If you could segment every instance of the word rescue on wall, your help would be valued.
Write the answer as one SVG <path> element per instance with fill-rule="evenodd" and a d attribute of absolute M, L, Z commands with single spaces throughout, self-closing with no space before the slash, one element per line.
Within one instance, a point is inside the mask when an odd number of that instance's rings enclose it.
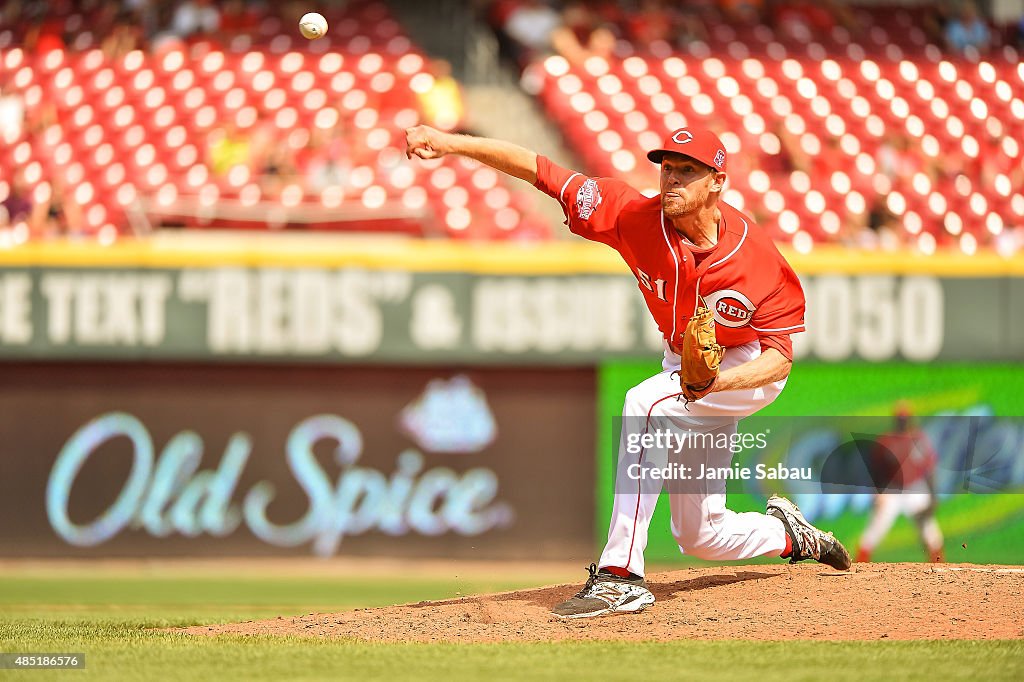
<path fill-rule="evenodd" d="M 657 356 L 662 342 L 644 306 L 634 278 L 627 275 L 509 276 L 344 269 L 223 267 L 172 269 L 8 269 L 0 274 L 0 358 L 198 360 L 262 359 L 349 362 L 471 362 L 588 364 L 610 357 Z M 1013 290 L 1004 278 L 977 279 L 878 275 L 804 277 L 808 303 L 807 332 L 796 337 L 796 356 L 831 361 L 849 360 L 1023 359 L 1024 345 L 1013 340 L 1024 335 L 1024 311 L 1013 303 Z M 740 292 L 707 292 L 722 325 L 746 325 L 753 314 Z M 969 341 L 955 330 L 974 329 Z"/>

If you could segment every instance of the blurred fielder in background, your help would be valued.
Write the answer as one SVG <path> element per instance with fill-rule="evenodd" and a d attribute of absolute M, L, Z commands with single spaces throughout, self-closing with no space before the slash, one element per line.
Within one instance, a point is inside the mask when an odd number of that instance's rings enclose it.
<path fill-rule="evenodd" d="M 939 458 L 927 434 L 913 423 L 913 415 L 908 404 L 900 402 L 895 408 L 893 430 L 879 437 L 870 462 L 872 476 L 878 490 L 871 519 L 861 537 L 856 562 L 870 562 L 872 553 L 883 540 L 898 517 L 903 513 L 913 520 L 930 561 L 943 562 L 943 535 L 936 518 L 937 498 L 934 473 Z"/>

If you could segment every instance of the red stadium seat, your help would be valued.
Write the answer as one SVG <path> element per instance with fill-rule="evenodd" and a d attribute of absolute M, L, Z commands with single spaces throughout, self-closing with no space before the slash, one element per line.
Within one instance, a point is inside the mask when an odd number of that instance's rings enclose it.
<path fill-rule="evenodd" d="M 1019 87 L 1021 80 L 1010 65 L 992 66 L 905 60 L 911 48 L 881 50 L 873 59 L 830 58 L 827 64 L 780 58 L 780 49 L 768 47 L 745 58 L 647 57 L 637 54 L 609 64 L 609 75 L 595 77 L 592 69 L 552 57 L 538 70 L 544 79 L 539 99 L 591 172 L 628 177 L 646 161 L 637 155 L 645 117 L 653 133 L 666 134 L 667 121 L 712 126 L 724 137 L 730 134 L 751 168 L 775 166 L 762 144 L 762 134 L 788 127 L 811 162 L 815 176 L 833 178 L 842 173 L 838 188 L 828 184 L 811 194 L 767 175 L 750 188 L 743 177 L 732 175 L 729 182 L 755 213 L 761 212 L 783 234 L 805 233 L 815 240 L 828 240 L 836 235 L 836 220 L 845 220 L 851 211 L 851 191 L 859 197 L 874 194 L 875 180 L 884 180 L 872 159 L 885 139 L 894 132 L 916 138 L 931 133 L 936 139 L 915 150 L 920 163 L 925 165 L 940 148 L 946 161 L 969 165 L 983 159 L 1002 168 L 1021 163 L 999 146 L 980 147 L 995 129 L 1011 140 L 1024 137 L 1024 102 L 1008 111 L 1012 88 L 995 84 L 1000 78 Z M 942 204 L 939 192 L 931 191 L 919 201 L 908 195 L 916 212 L 907 234 L 961 221 L 984 226 L 988 208 L 966 221 L 960 209 Z M 909 30 L 907 19 L 901 15 L 884 26 L 875 25 L 868 35 L 868 50 L 889 45 L 890 34 Z M 983 188 L 986 204 L 1002 205 L 992 188 Z M 664 92 L 643 81 L 647 74 L 657 74 Z M 971 83 L 962 80 L 964 70 L 977 72 Z M 981 228 L 975 236 L 982 242 L 988 231 Z M 858 198 L 852 206 L 865 210 Z"/>
<path fill-rule="evenodd" d="M 943 59 L 937 48 L 926 44 L 918 9 L 856 9 L 868 28 L 858 37 L 841 27 L 815 35 L 777 33 L 768 27 L 710 26 L 709 42 L 674 55 L 669 45 L 621 46 L 622 57 L 593 58 L 578 66 L 556 56 L 534 67 L 544 80 L 538 99 L 590 172 L 644 183 L 655 177 L 642 153 L 672 129 L 686 124 L 715 126 L 742 164 L 729 178 L 730 197 L 758 216 L 769 231 L 803 249 L 810 240 L 838 239 L 839 227 L 883 186 L 896 193 L 907 238 L 929 246 L 985 244 L 1008 223 L 1024 223 L 1024 197 L 1009 178 L 1021 163 L 1020 140 L 1024 139 L 1024 74 L 1014 53 L 998 52 L 981 61 Z M 141 199 L 166 212 L 180 196 L 208 208 L 226 196 L 250 207 L 264 199 L 295 207 L 311 201 L 332 208 L 353 200 L 371 208 L 392 201 L 434 216 L 437 231 L 458 238 L 547 238 L 549 230 L 532 212 L 529 194 L 513 194 L 505 180 L 478 164 L 449 159 L 427 164 L 402 163 L 402 129 L 419 121 L 417 91 L 430 81 L 425 62 L 382 3 L 360 1 L 330 12 L 331 35 L 312 43 L 294 39 L 275 15 L 262 16 L 254 32 L 222 46 L 204 40 L 173 46 L 151 55 L 136 50 L 113 60 L 86 46 L 37 55 L 16 47 L 0 49 L 0 80 L 23 91 L 29 108 L 53 101 L 58 122 L 52 133 L 27 133 L 0 148 L 0 181 L 11 167 L 30 168 L 35 186 L 59 173 L 83 200 L 88 234 L 109 240 L 113 230 L 128 230 L 123 208 Z M 207 166 L 208 134 L 231 123 L 254 140 L 269 134 L 274 144 L 293 150 L 300 173 L 322 138 L 346 134 L 330 154 L 348 169 L 349 183 L 326 188 L 264 184 L 256 171 L 233 171 L 217 178 Z M 917 165 L 932 166 L 940 153 L 943 165 L 931 170 L 927 187 L 912 177 L 885 177 L 876 160 L 893 135 L 907 135 Z M 951 173 L 973 177 L 1003 177 L 959 194 Z M 805 173 L 818 179 L 814 187 L 794 186 L 793 165 L 806 164 Z M 802 151 L 790 156 L 780 139 L 786 129 Z"/>

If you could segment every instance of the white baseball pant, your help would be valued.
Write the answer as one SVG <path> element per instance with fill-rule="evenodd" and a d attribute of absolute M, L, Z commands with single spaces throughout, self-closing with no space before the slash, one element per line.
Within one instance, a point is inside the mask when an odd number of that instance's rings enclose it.
<path fill-rule="evenodd" d="M 899 515 L 906 515 L 914 520 L 923 543 L 930 554 L 941 551 L 944 541 L 943 535 L 934 514 L 922 515 L 932 505 L 932 496 L 926 483 L 922 480 L 915 483 L 902 492 L 891 492 L 880 494 L 876 497 L 873 514 L 860 540 L 861 551 L 871 553 L 882 541 Z"/>
<path fill-rule="evenodd" d="M 668 457 L 667 448 L 648 448 L 639 454 L 629 452 L 626 446 L 627 423 L 645 429 L 645 422 L 671 423 L 679 428 L 714 430 L 735 433 L 738 421 L 771 403 L 783 390 L 786 380 L 755 389 L 712 393 L 688 405 L 672 396 L 679 393 L 679 377 L 671 374 L 680 368 L 680 357 L 666 349 L 662 372 L 646 380 L 628 391 L 625 400 L 613 507 L 607 543 L 598 565 L 624 568 L 637 575 L 644 575 L 644 551 L 647 544 L 649 527 L 660 493 L 641 486 L 627 475 L 627 464 L 640 462 L 663 466 Z M 726 508 L 726 480 L 715 479 L 687 483 L 687 493 L 670 493 L 672 532 L 682 552 L 703 559 L 719 561 L 747 559 L 760 556 L 779 556 L 786 548 L 786 534 L 782 521 L 758 512 L 736 513 Z M 711 447 L 690 450 L 685 456 L 693 467 L 729 467 L 733 455 L 728 449 Z M 727 350 L 721 366 L 723 371 L 760 356 L 759 343 L 753 342 Z M 716 418 L 711 426 L 700 418 Z"/>

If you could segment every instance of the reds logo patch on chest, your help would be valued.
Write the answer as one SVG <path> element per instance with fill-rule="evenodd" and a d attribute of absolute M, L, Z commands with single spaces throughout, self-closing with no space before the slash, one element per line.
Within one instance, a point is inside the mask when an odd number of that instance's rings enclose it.
<path fill-rule="evenodd" d="M 577 192 L 576 199 L 576 205 L 579 217 L 583 220 L 588 220 L 601 203 L 602 199 L 599 187 L 596 181 L 592 179 L 588 179 L 582 184 Z"/>
<path fill-rule="evenodd" d="M 705 302 L 713 311 L 716 322 L 723 326 L 734 328 L 742 327 L 750 322 L 756 309 L 748 297 L 738 291 L 730 289 L 725 289 L 704 295 Z"/>

